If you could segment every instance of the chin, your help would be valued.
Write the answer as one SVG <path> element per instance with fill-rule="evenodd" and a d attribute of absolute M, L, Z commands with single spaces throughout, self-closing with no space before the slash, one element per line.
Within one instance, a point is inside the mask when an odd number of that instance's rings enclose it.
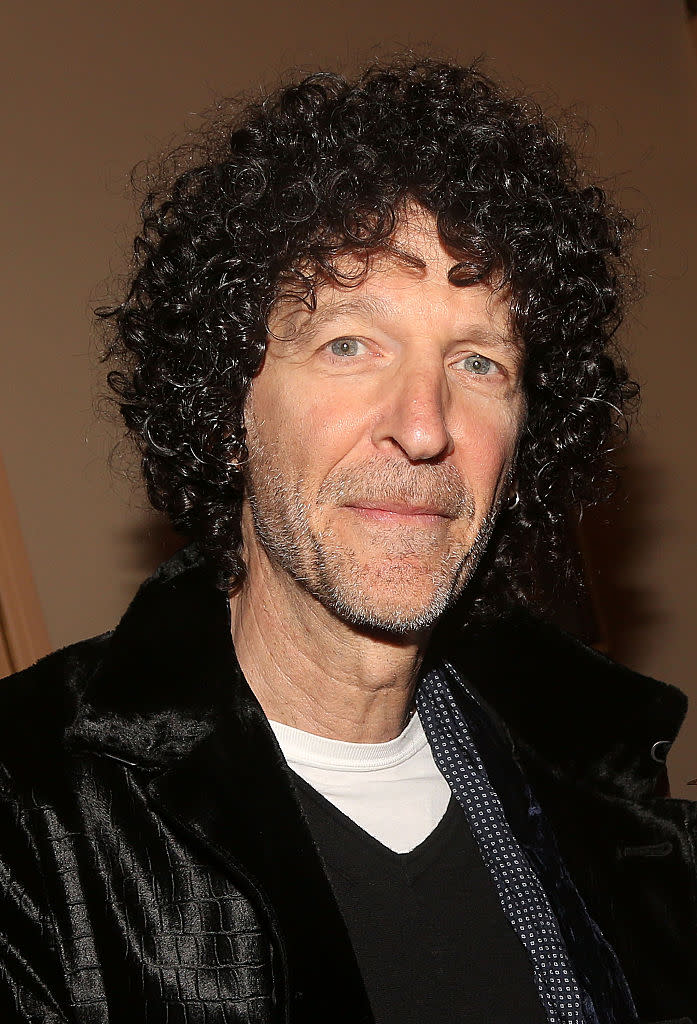
<path fill-rule="evenodd" d="M 385 603 L 357 604 L 340 598 L 333 600 L 325 598 L 323 603 L 339 618 L 356 629 L 366 632 L 384 634 L 399 638 L 415 637 L 429 631 L 433 628 L 445 609 L 447 602 L 441 607 L 432 605 L 417 607 Z"/>
<path fill-rule="evenodd" d="M 359 629 L 404 637 L 432 629 L 445 610 L 452 605 L 463 589 L 463 584 L 459 578 L 444 580 L 437 587 L 433 571 L 426 572 L 413 565 L 400 563 L 398 568 L 390 567 L 388 584 L 384 574 L 369 573 L 360 574 L 354 569 L 349 580 L 336 573 L 322 578 L 313 595 L 337 617 Z M 417 585 L 421 574 L 423 586 Z"/>

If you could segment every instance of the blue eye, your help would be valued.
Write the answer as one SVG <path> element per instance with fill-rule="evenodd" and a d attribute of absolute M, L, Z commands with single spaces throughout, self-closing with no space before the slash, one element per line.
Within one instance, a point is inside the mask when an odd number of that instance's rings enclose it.
<path fill-rule="evenodd" d="M 463 359 L 462 364 L 466 370 L 478 375 L 487 375 L 495 365 L 492 360 L 479 354 L 475 354 Z"/>
<path fill-rule="evenodd" d="M 357 339 L 351 338 L 340 338 L 332 341 L 329 347 L 333 355 L 343 357 L 351 357 L 359 354 L 359 345 L 361 344 Z"/>

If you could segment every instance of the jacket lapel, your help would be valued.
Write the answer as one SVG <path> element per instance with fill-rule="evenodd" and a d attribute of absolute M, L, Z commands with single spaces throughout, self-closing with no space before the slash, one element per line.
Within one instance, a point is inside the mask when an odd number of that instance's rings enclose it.
<path fill-rule="evenodd" d="M 288 1024 L 370 1024 L 373 1019 L 348 934 L 315 845 L 294 792 L 290 772 L 262 710 L 239 669 L 232 644 L 227 596 L 215 588 L 211 577 L 188 549 L 163 566 L 141 589 L 108 643 L 108 653 L 86 688 L 68 738 L 73 747 L 96 749 L 125 761 L 156 770 L 148 789 L 151 799 L 170 822 L 187 833 L 233 876 L 271 927 L 275 955 L 274 994 Z"/>

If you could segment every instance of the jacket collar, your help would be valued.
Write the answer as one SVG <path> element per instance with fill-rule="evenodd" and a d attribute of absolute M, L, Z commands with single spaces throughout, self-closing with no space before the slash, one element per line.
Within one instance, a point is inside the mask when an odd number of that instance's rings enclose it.
<path fill-rule="evenodd" d="M 219 709 L 232 700 L 247 696 L 231 685 L 231 663 L 234 659 L 230 633 L 229 605 L 194 546 L 188 546 L 161 565 L 153 575 L 143 583 L 114 632 L 105 640 L 103 657 L 85 686 L 68 737 L 69 745 L 94 749 L 146 767 L 166 767 L 187 753 L 215 729 Z"/>
<path fill-rule="evenodd" d="M 588 786 L 633 800 L 652 795 L 667 750 L 677 734 L 686 711 L 687 697 L 677 688 L 639 674 L 617 664 L 550 625 L 521 612 L 477 629 L 442 629 L 434 641 L 432 654 L 446 651 L 494 714 L 502 719 L 514 742 L 557 774 L 570 776 Z M 84 690 L 69 736 L 71 744 L 92 747 L 129 761 L 151 767 L 171 765 L 216 729 L 221 708 L 227 707 L 240 723 L 264 715 L 238 669 L 230 636 L 229 603 L 193 545 L 177 553 L 143 584 L 106 646 L 106 654 Z"/>
<path fill-rule="evenodd" d="M 602 794 L 637 801 L 648 799 L 667 786 L 665 759 L 686 714 L 687 698 L 678 688 L 626 668 L 550 624 L 519 610 L 501 621 L 459 631 L 455 643 L 451 637 L 447 643 L 465 678 L 506 725 L 516 747 L 541 770 Z"/>

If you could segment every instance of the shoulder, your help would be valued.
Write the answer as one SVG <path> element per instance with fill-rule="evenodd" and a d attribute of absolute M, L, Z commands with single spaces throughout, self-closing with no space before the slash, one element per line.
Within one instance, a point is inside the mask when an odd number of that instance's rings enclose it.
<path fill-rule="evenodd" d="M 627 719 L 628 715 L 664 719 L 679 725 L 687 710 L 687 696 L 677 687 L 640 673 L 616 661 L 553 624 L 522 610 L 518 610 L 496 621 L 462 630 L 456 644 L 457 653 L 471 681 L 507 707 L 511 713 L 529 711 L 530 699 L 534 695 L 539 717 L 545 706 L 551 709 L 562 704 L 567 713 L 573 709 L 587 718 L 595 719 L 600 708 L 614 720 Z"/>
<path fill-rule="evenodd" d="M 675 686 L 644 675 L 618 663 L 550 623 L 519 610 L 496 621 L 468 627 L 448 635 L 447 646 L 462 673 L 502 719 L 520 747 L 558 773 L 635 798 L 654 794 L 658 774 L 664 767 L 662 762 L 686 715 L 687 696 Z"/>
<path fill-rule="evenodd" d="M 81 641 L 46 656 L 30 667 L 0 680 L 0 763 L 9 775 L 35 774 L 33 770 L 60 756 L 63 749 L 65 734 L 75 716 L 82 692 L 101 662 L 109 643 L 111 632 Z"/>

